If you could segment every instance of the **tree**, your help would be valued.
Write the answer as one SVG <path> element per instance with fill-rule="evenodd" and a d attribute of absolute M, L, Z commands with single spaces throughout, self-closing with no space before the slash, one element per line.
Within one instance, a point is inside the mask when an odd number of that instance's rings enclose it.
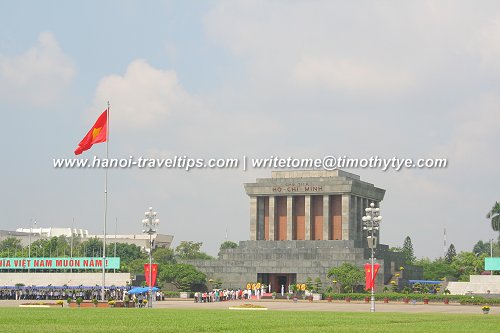
<path fill-rule="evenodd" d="M 220 246 L 220 250 L 229 249 L 233 249 L 238 247 L 238 244 L 234 242 L 230 241 L 224 241 Z"/>
<path fill-rule="evenodd" d="M 477 275 L 481 274 L 484 270 L 484 258 L 488 256 L 485 254 L 478 256 L 471 252 L 461 252 L 456 256 L 451 265 L 455 272 L 455 277 L 460 281 L 468 281 L 470 275 Z"/>
<path fill-rule="evenodd" d="M 69 256 L 70 254 L 70 245 L 66 236 L 62 235 L 58 237 L 52 237 L 55 238 L 56 249 L 56 253 L 59 257 L 64 256 Z"/>
<path fill-rule="evenodd" d="M 488 254 L 482 254 L 478 256 L 472 252 L 462 252 L 455 255 L 451 263 L 448 263 L 445 258 L 439 258 L 432 261 L 427 258 L 420 259 L 415 262 L 415 265 L 423 266 L 424 280 L 440 280 L 446 277 L 452 277 L 457 279 L 460 281 L 468 281 L 470 275 L 476 275 L 481 274 L 484 270 L 484 259 Z"/>
<path fill-rule="evenodd" d="M 321 293 L 322 289 L 322 282 L 320 278 L 318 276 L 314 281 L 314 285 L 316 293 Z"/>
<path fill-rule="evenodd" d="M 450 244 L 450 245 L 445 256 L 445 259 L 446 263 L 451 264 L 454 259 L 457 255 L 456 250 L 454 244 Z"/>
<path fill-rule="evenodd" d="M 495 203 L 490 211 L 485 217 L 491 220 L 491 226 L 494 231 L 500 232 L 500 204 L 499 202 L 495 202 Z M 499 235 L 499 240 L 500 238 L 500 233 Z"/>
<path fill-rule="evenodd" d="M 176 247 L 175 252 L 176 256 L 181 259 L 212 259 L 214 258 L 201 251 L 202 242 L 185 241 L 181 241 L 181 243 Z"/>
<path fill-rule="evenodd" d="M 18 239 L 14 237 L 9 237 L 0 242 L 0 252 L 6 251 L 8 250 L 12 251 L 17 247 L 21 246 L 21 241 Z"/>
<path fill-rule="evenodd" d="M 221 279 L 220 278 L 216 278 L 216 279 L 213 283 L 213 287 L 216 289 L 220 289 L 223 283 Z"/>
<path fill-rule="evenodd" d="M 402 248 L 398 246 L 394 247 L 391 247 L 389 250 L 389 251 L 394 252 L 400 252 L 400 253 L 402 252 Z"/>
<path fill-rule="evenodd" d="M 32 242 L 31 245 L 31 255 L 34 256 L 40 256 L 53 257 L 52 254 L 56 255 L 56 251 L 55 242 L 51 242 L 51 239 L 39 239 L 37 240 Z M 52 252 L 52 248 L 54 248 L 53 254 Z"/>
<path fill-rule="evenodd" d="M 78 245 L 78 251 L 81 255 L 83 257 L 88 257 L 101 256 L 102 254 L 103 242 L 95 237 L 93 238 L 87 239 L 86 241 L 82 242 Z"/>
<path fill-rule="evenodd" d="M 492 246 L 493 248 L 493 256 L 496 257 L 500 257 L 500 240 L 496 242 L 493 242 Z"/>
<path fill-rule="evenodd" d="M 35 257 L 49 256 L 52 257 L 63 257 L 71 255 L 71 250 L 70 246 L 66 237 L 62 235 L 58 237 L 55 236 L 47 239 L 39 239 L 35 241 L 31 242 L 31 255 Z"/>
<path fill-rule="evenodd" d="M 18 253 L 22 253 L 23 248 L 20 240 L 14 237 L 9 237 L 0 242 L 0 256 L 5 257 L 14 257 L 18 255 Z M 20 257 L 23 254 L 19 254 Z"/>
<path fill-rule="evenodd" d="M 360 268 L 349 263 L 344 263 L 337 267 L 331 268 L 326 275 L 330 278 L 335 278 L 342 286 L 346 292 L 354 292 L 354 287 L 359 284 L 362 280 L 364 276 L 364 272 Z"/>
<path fill-rule="evenodd" d="M 404 263 L 407 264 L 412 264 L 415 262 L 416 258 L 415 256 L 411 239 L 408 235 L 404 241 L 404 243 L 401 251 L 403 258 Z"/>
<path fill-rule="evenodd" d="M 194 284 L 204 284 L 206 281 L 206 275 L 203 273 L 197 270 L 194 266 L 186 264 L 171 264 L 169 265 L 161 265 L 160 270 L 159 280 L 167 283 L 171 283 L 177 288 L 181 291 L 191 291 Z"/>
<path fill-rule="evenodd" d="M 155 261 L 159 264 L 172 264 L 176 263 L 175 257 L 175 253 L 173 249 L 162 248 L 158 248 L 153 251 L 152 255 Z"/>
<path fill-rule="evenodd" d="M 479 240 L 474 246 L 472 252 L 478 256 L 478 255 L 485 254 L 490 254 L 490 244 L 481 240 Z"/>
<path fill-rule="evenodd" d="M 311 277 L 307 277 L 306 281 L 305 282 L 306 288 L 308 291 L 312 291 L 313 289 L 313 281 Z"/>
<path fill-rule="evenodd" d="M 147 262 L 146 261 L 148 260 L 139 258 L 132 261 L 127 264 L 123 264 L 122 267 L 124 271 L 127 271 L 133 275 L 141 274 L 145 274 L 144 266 Z"/>
<path fill-rule="evenodd" d="M 126 265 L 134 260 L 139 259 L 145 260 L 149 257 L 142 250 L 139 246 L 132 244 L 120 243 L 116 243 L 116 256 L 119 257 L 122 265 Z M 107 248 L 108 256 L 114 255 L 114 243 L 108 244 L 106 248 Z"/>

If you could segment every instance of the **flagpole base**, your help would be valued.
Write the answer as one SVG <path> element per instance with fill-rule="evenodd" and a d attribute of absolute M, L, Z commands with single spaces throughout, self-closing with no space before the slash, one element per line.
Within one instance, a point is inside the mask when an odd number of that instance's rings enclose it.
<path fill-rule="evenodd" d="M 370 299 L 371 303 L 370 312 L 375 312 L 375 301 L 374 288 L 372 288 L 371 291 L 371 297 Z"/>

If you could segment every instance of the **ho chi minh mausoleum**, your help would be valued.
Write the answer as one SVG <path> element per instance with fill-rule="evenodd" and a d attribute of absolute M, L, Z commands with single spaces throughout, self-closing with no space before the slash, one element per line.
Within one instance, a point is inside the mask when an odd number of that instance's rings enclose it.
<path fill-rule="evenodd" d="M 238 248 L 222 250 L 217 260 L 190 260 L 185 262 L 194 265 L 212 279 L 220 279 L 226 288 L 242 288 L 248 283 L 261 282 L 271 286 L 272 290 L 279 292 L 282 284 L 287 289 L 290 284 L 305 282 L 308 277 L 315 279 L 319 277 L 325 286 L 331 285 L 326 276 L 329 269 L 347 262 L 361 267 L 368 261 L 370 254 L 361 219 L 365 209 L 372 201 L 378 208 L 386 191 L 362 180 L 358 175 L 338 170 L 334 171 L 274 171 L 271 178 L 258 179 L 255 183 L 245 184 L 245 190 L 250 199 L 250 240 L 240 242 Z M 377 277 L 377 286 L 387 284 L 399 273 L 398 284 L 404 284 L 404 280 L 421 278 L 422 273 L 407 265 L 403 275 L 398 269 L 403 264 L 399 254 L 388 251 L 388 245 L 377 244 L 375 255 L 381 267 Z"/>

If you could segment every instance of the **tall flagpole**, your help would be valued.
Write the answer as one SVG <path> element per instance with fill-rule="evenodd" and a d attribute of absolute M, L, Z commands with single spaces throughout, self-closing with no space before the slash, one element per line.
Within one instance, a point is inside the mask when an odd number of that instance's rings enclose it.
<path fill-rule="evenodd" d="M 117 217 L 115 217 L 115 236 L 114 249 L 114 253 L 113 257 L 116 257 L 117 243 Z M 115 268 L 113 272 L 116 273 L 116 269 Z"/>
<path fill-rule="evenodd" d="M 107 214 L 107 190 L 108 168 L 108 163 L 105 169 L 105 177 L 104 200 L 104 217 L 103 236 L 102 265 L 102 281 L 101 300 L 104 301 L 105 299 L 105 280 L 106 258 L 106 236 Z M 106 117 L 107 115 L 106 128 L 106 164 L 109 160 L 108 157 L 109 135 L 110 125 L 109 121 L 110 115 L 110 104 L 108 100 L 107 105 L 107 112 Z"/>
<path fill-rule="evenodd" d="M 70 248 L 70 257 L 72 260 L 73 256 L 73 247 L 74 229 L 74 216 L 72 219 L 71 229 L 71 233 Z M 70 273 L 72 273 L 72 267 L 70 270 Z"/>

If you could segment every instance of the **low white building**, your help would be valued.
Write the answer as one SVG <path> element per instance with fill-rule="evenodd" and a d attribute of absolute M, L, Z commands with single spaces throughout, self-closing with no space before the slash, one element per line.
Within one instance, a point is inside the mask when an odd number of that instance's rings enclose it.
<path fill-rule="evenodd" d="M 500 294 L 500 275 L 470 275 L 469 282 L 448 282 L 447 287 L 451 294 L 458 295 L 488 294 Z"/>
<path fill-rule="evenodd" d="M 46 227 L 37 227 L 35 228 L 17 228 L 16 231 L 12 231 L 0 230 L 0 241 L 12 237 L 19 239 L 22 246 L 28 246 L 30 242 L 33 242 L 39 239 L 48 239 L 54 237 L 58 237 L 62 236 L 67 237 L 74 237 L 83 240 L 94 238 L 103 239 L 104 235 L 98 235 L 90 234 L 88 230 L 84 229 L 70 228 Z M 133 244 L 143 248 L 149 248 L 149 235 L 141 233 L 142 234 L 123 234 L 119 235 L 111 234 L 106 234 L 106 244 L 117 243 Z M 173 236 L 159 233 L 152 235 L 153 243 L 153 248 L 169 248 L 173 240 Z"/>
<path fill-rule="evenodd" d="M 26 233 L 32 233 L 32 237 L 34 235 L 45 238 L 59 237 L 60 236 L 71 237 L 72 233 L 74 237 L 91 238 L 94 236 L 89 236 L 88 230 L 84 229 L 79 229 L 51 227 L 44 228 L 40 227 L 39 228 L 33 227 L 35 228 L 17 228 L 15 232 Z"/>

